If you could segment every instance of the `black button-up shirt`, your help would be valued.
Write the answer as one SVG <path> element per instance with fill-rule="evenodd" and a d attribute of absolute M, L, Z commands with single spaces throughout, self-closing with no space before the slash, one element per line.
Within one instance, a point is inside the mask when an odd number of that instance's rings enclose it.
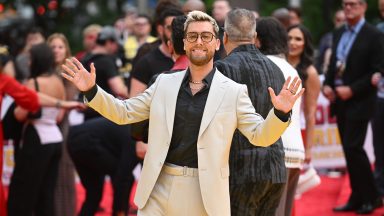
<path fill-rule="evenodd" d="M 190 75 L 189 68 L 187 71 L 180 88 L 177 99 L 174 122 L 172 137 L 167 157 L 166 162 L 182 166 L 186 166 L 196 168 L 198 167 L 197 142 L 201 122 L 203 114 L 209 91 L 215 71 L 215 67 L 203 80 L 204 87 L 193 96 L 189 85 Z"/>

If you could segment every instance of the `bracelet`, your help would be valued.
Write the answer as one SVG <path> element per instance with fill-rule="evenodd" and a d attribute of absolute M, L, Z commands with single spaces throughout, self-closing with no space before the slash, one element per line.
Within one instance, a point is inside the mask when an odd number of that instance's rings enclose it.
<path fill-rule="evenodd" d="M 56 105 L 55 104 L 56 108 L 61 108 L 61 104 L 62 106 L 61 101 L 62 100 L 57 100 Z"/>

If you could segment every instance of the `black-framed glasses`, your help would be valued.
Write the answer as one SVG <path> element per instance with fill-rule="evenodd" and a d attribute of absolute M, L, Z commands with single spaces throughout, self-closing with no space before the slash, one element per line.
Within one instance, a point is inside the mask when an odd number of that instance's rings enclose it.
<path fill-rule="evenodd" d="M 347 8 L 348 6 L 352 8 L 356 7 L 358 5 L 362 3 L 359 1 L 357 2 L 343 2 L 342 5 L 343 8 Z"/>
<path fill-rule="evenodd" d="M 209 32 L 200 32 L 202 33 L 194 32 L 188 32 L 187 34 L 186 32 L 185 38 L 188 42 L 192 43 L 197 41 L 200 35 L 200 37 L 202 42 L 203 42 L 207 43 L 212 41 L 214 36 L 215 37 L 216 37 L 213 33 Z"/>

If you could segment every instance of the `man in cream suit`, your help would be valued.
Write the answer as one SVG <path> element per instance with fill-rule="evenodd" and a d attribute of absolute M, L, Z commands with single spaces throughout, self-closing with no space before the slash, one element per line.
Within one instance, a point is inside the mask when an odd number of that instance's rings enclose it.
<path fill-rule="evenodd" d="M 236 129 L 240 130 L 254 145 L 267 146 L 275 142 L 289 124 L 290 111 L 296 99 L 302 95 L 303 91 L 296 92 L 301 82 L 296 77 L 289 86 L 290 79 L 285 83 L 281 92 L 276 96 L 273 90 L 269 88 L 270 95 L 274 106 L 265 120 L 257 114 L 247 94 L 247 87 L 236 83 L 227 78 L 213 67 L 213 55 L 220 46 L 220 42 L 217 38 L 219 28 L 213 18 L 200 11 L 193 11 L 188 14 L 184 27 L 185 31 L 184 48 L 190 61 L 190 67 L 185 71 L 172 74 L 163 74 L 158 77 L 155 83 L 139 96 L 125 100 L 119 100 L 106 93 L 95 84 L 95 69 L 92 64 L 90 73 L 75 59 L 67 60 L 63 68 L 65 70 L 64 77 L 75 84 L 79 90 L 84 92 L 87 105 L 91 107 L 113 122 L 120 124 L 127 124 L 144 120 L 150 118 L 148 148 L 135 198 L 135 202 L 139 208 L 138 215 L 153 215 L 198 216 L 202 215 L 225 216 L 230 216 L 230 204 L 228 179 L 229 173 L 228 160 L 230 147 L 233 134 Z"/>

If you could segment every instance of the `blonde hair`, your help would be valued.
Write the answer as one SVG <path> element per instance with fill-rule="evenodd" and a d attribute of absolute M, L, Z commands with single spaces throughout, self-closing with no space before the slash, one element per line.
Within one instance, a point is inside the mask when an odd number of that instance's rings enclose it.
<path fill-rule="evenodd" d="M 67 39 L 65 35 L 61 33 L 53 33 L 53 34 L 49 36 L 47 40 L 47 44 L 50 45 L 54 39 L 57 39 L 55 38 L 62 40 L 63 44 L 64 43 L 66 51 L 65 56 L 65 58 L 67 58 L 71 57 L 71 51 L 68 40 Z"/>
<path fill-rule="evenodd" d="M 96 24 L 92 24 L 90 25 L 89 25 L 86 27 L 84 29 L 82 33 L 83 33 L 83 36 L 85 36 L 89 34 L 94 32 L 99 33 L 101 31 L 102 27 L 101 25 Z"/>
<path fill-rule="evenodd" d="M 212 17 L 205 13 L 201 11 L 197 11 L 195 10 L 188 13 L 187 18 L 184 24 L 184 31 L 186 32 L 187 29 L 189 24 L 193 22 L 204 22 L 206 21 L 211 23 L 212 25 L 216 36 L 218 36 L 219 32 L 219 27 L 217 23 Z"/>

